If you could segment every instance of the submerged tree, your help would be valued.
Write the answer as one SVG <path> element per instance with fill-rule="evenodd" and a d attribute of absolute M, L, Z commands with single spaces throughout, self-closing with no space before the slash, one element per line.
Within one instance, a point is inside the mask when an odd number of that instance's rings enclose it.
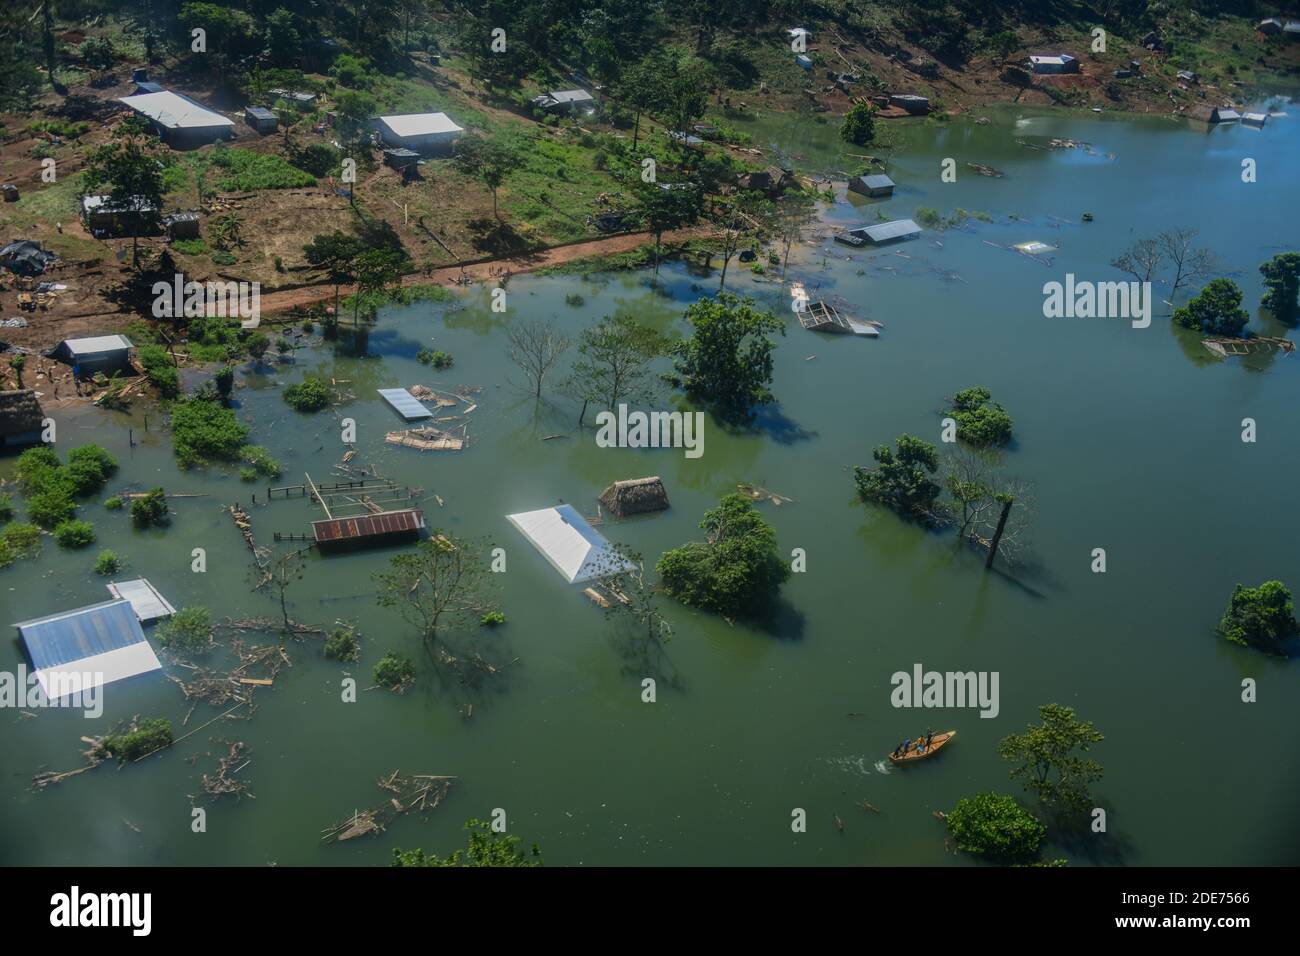
<path fill-rule="evenodd" d="M 619 402 L 638 401 L 652 393 L 654 383 L 649 364 L 665 350 L 664 337 L 652 328 L 639 324 L 629 315 L 617 314 L 602 319 L 598 324 L 582 331 L 578 341 L 578 354 L 565 385 L 566 391 L 583 402 L 578 421 L 582 425 L 589 404 L 593 402 L 605 408 L 614 409 Z"/>
<path fill-rule="evenodd" d="M 1280 654 L 1284 641 L 1298 632 L 1291 592 L 1281 581 L 1273 580 L 1262 583 L 1257 587 L 1235 586 L 1229 605 L 1218 627 L 1219 633 L 1228 640 L 1246 646 L 1251 646 Z"/>
<path fill-rule="evenodd" d="M 436 640 L 440 629 L 474 627 L 484 613 L 489 610 L 490 573 L 483 549 L 479 543 L 436 531 L 413 550 L 394 556 L 390 561 L 391 571 L 373 574 L 377 587 L 377 602 L 381 607 L 395 608 L 405 621 L 420 629 L 425 640 L 431 643 Z"/>
<path fill-rule="evenodd" d="M 1262 300 L 1261 304 L 1272 312 L 1280 321 L 1294 325 L 1300 309 L 1300 253 L 1289 252 L 1277 255 L 1259 267 L 1267 291 Z"/>
<path fill-rule="evenodd" d="M 896 440 L 897 452 L 886 445 L 880 445 L 872 452 L 877 468 L 854 467 L 854 476 L 859 493 L 866 500 L 881 504 L 905 516 L 932 517 L 941 488 L 931 477 L 938 469 L 938 455 L 934 445 L 914 436 L 903 434 Z"/>
<path fill-rule="evenodd" d="M 394 849 L 392 866 L 399 867 L 530 867 L 541 866 L 540 850 L 535 844 L 527 854 L 519 849 L 521 838 L 495 832 L 490 822 L 471 818 L 463 827 L 469 832 L 467 848 L 456 850 L 444 859 L 420 849 L 410 850 Z"/>
<path fill-rule="evenodd" d="M 1240 306 L 1242 295 L 1240 288 L 1231 279 L 1219 278 L 1211 281 L 1186 306 L 1176 309 L 1173 317 L 1176 324 L 1203 334 L 1234 337 L 1240 335 L 1248 322 L 1249 316 Z"/>
<path fill-rule="evenodd" d="M 1112 266 L 1130 274 L 1139 282 L 1150 282 L 1164 260 L 1164 253 L 1160 243 L 1156 239 L 1147 238 L 1137 240 L 1119 256 L 1111 261 Z"/>
<path fill-rule="evenodd" d="M 515 322 L 508 330 L 509 357 L 527 376 L 536 398 L 540 398 L 544 381 L 570 346 L 570 341 L 557 327 L 554 323 L 540 320 Z"/>
<path fill-rule="evenodd" d="M 854 145 L 862 146 L 871 142 L 875 134 L 875 110 L 868 104 L 860 102 L 852 107 L 845 117 L 840 129 L 840 137 L 844 142 Z"/>
<path fill-rule="evenodd" d="M 994 793 L 985 793 L 961 799 L 945 817 L 948 832 L 959 850 L 995 861 L 1024 861 L 1034 857 L 1046 832 L 1044 824 L 1024 809 L 1010 796 Z"/>
<path fill-rule="evenodd" d="M 977 447 L 999 446 L 1007 444 L 1012 436 L 1012 419 L 1000 404 L 992 401 L 990 390 L 980 385 L 959 391 L 953 398 L 950 412 L 956 423 L 956 437 Z"/>
<path fill-rule="evenodd" d="M 1103 769 L 1096 761 L 1080 755 L 1088 752 L 1091 746 L 1104 740 L 1104 736 L 1089 722 L 1078 721 L 1072 708 L 1052 703 L 1038 708 L 1043 723 L 1029 726 L 1025 733 L 1007 736 L 999 743 L 998 752 L 1001 757 L 1016 764 L 1010 772 L 1011 779 L 1018 779 L 1043 802 L 1074 812 L 1085 810 L 1093 803 L 1088 787 L 1102 777 Z"/>
<path fill-rule="evenodd" d="M 1212 251 L 1204 247 L 1196 247 L 1194 243 L 1199 233 L 1196 229 L 1173 229 L 1161 233 L 1158 238 L 1163 254 L 1169 261 L 1174 271 L 1170 283 L 1170 302 L 1174 300 L 1179 288 L 1186 283 L 1208 277 L 1214 269 L 1216 259 Z"/>
<path fill-rule="evenodd" d="M 775 533 L 747 497 L 733 493 L 724 496 L 717 507 L 707 512 L 699 527 L 706 532 L 705 541 L 689 543 L 666 552 L 655 565 L 667 592 L 684 604 L 721 614 L 726 617 L 760 616 L 770 610 L 791 570 L 778 551 Z"/>
<path fill-rule="evenodd" d="M 688 396 L 708 403 L 724 421 L 741 422 L 751 419 L 757 406 L 775 401 L 770 387 L 774 371 L 773 352 L 776 345 L 769 336 L 778 332 L 784 335 L 784 324 L 771 313 L 757 309 L 751 299 L 741 299 L 729 293 L 720 293 L 716 298 L 704 297 L 686 308 L 685 317 L 692 327 L 692 337 L 674 343 L 669 350 L 674 359 L 674 374 L 668 378 L 672 384 L 685 390 Z"/>
<path fill-rule="evenodd" d="M 675 183 L 639 182 L 634 187 L 634 199 L 636 211 L 654 237 L 654 272 L 657 277 L 660 263 L 663 233 L 692 224 L 698 220 L 703 210 L 701 190 L 694 184 L 681 182 Z"/>

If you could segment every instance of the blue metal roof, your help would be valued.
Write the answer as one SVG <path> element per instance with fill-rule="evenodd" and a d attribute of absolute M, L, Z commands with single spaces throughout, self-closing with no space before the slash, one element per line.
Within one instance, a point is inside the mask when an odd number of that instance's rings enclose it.
<path fill-rule="evenodd" d="M 910 219 L 900 219 L 881 224 L 866 227 L 860 230 L 854 230 L 854 232 L 862 232 L 873 242 L 878 243 L 901 238 L 910 238 L 920 234 L 921 230 L 919 226 Z"/>
<path fill-rule="evenodd" d="M 407 390 L 398 388 L 378 389 L 379 394 L 397 411 L 406 419 L 426 418 L 431 417 L 433 413 L 412 396 Z"/>
<path fill-rule="evenodd" d="M 67 664 L 145 641 L 145 637 L 129 600 L 113 600 L 16 624 L 36 670 Z"/>

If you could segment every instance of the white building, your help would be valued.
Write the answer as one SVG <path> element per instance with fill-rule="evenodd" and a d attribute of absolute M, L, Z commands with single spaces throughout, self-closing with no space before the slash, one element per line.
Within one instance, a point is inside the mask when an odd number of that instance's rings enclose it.
<path fill-rule="evenodd" d="M 392 115 L 374 118 L 374 126 L 385 146 L 406 148 L 421 153 L 449 152 L 457 136 L 464 131 L 443 112 Z"/>
<path fill-rule="evenodd" d="M 235 122 L 173 91 L 154 92 L 118 98 L 120 101 L 148 120 L 161 139 L 174 148 L 182 149 L 203 145 L 217 139 L 233 137 Z"/>

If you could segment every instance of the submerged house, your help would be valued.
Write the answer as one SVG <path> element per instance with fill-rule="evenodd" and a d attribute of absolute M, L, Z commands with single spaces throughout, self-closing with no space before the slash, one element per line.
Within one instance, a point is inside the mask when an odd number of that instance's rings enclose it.
<path fill-rule="evenodd" d="M 1212 125 L 1230 122 L 1235 122 L 1241 120 L 1241 114 L 1229 107 L 1215 107 L 1204 104 L 1199 104 L 1188 109 L 1185 115 L 1192 119 Z"/>
<path fill-rule="evenodd" d="M 616 481 L 607 487 L 597 499 L 605 510 L 618 517 L 662 511 L 669 507 L 668 497 L 662 479 L 658 476 L 644 478 Z"/>
<path fill-rule="evenodd" d="M 1039 54 L 1028 57 L 1031 71 L 1036 75 L 1045 75 L 1075 73 L 1079 72 L 1079 64 L 1077 59 L 1067 54 Z"/>
<path fill-rule="evenodd" d="M 15 625 L 28 651 L 38 682 L 48 698 L 57 699 L 119 680 L 161 669 L 161 664 L 146 638 L 130 601 L 118 599 L 54 614 Z"/>
<path fill-rule="evenodd" d="M 892 196 L 896 184 L 890 177 L 884 174 L 872 174 L 853 177 L 849 180 L 848 190 L 873 198 L 878 198 Z"/>
<path fill-rule="evenodd" d="M 163 90 L 159 92 L 139 94 L 118 99 L 148 121 L 158 136 L 172 148 L 187 149 L 204 145 L 219 139 L 227 139 L 233 136 L 235 123 L 228 118 L 172 91 Z"/>
<path fill-rule="evenodd" d="M 389 147 L 408 149 L 423 154 L 449 152 L 457 136 L 464 131 L 443 112 L 381 116 L 374 119 L 374 126 L 383 144 Z"/>
<path fill-rule="evenodd" d="M 91 375 L 97 372 L 109 372 L 131 370 L 129 351 L 134 345 L 126 336 L 118 334 L 64 340 L 49 353 L 49 357 L 56 358 L 72 366 L 78 375 Z"/>
<path fill-rule="evenodd" d="M 916 238 L 921 233 L 921 229 L 912 219 L 900 219 L 852 230 L 852 234 L 861 234 L 863 238 L 874 244 L 879 244 Z"/>
<path fill-rule="evenodd" d="M 546 112 L 576 112 L 580 110 L 592 110 L 595 106 L 595 100 L 591 93 L 582 88 L 567 90 L 549 91 L 534 98 L 532 102 Z"/>
<path fill-rule="evenodd" d="M 633 565 L 618 554 L 609 542 L 586 521 L 570 504 L 509 515 L 508 519 L 569 583 L 577 583 L 608 574 L 630 569 Z"/>
<path fill-rule="evenodd" d="M 416 508 L 379 512 L 349 517 L 329 517 L 310 523 L 315 543 L 322 551 L 356 547 L 362 547 L 416 539 L 426 527 L 423 510 Z"/>
<path fill-rule="evenodd" d="M 16 447 L 35 444 L 41 442 L 42 423 L 45 416 L 33 389 L 18 389 L 0 391 L 0 447 Z"/>

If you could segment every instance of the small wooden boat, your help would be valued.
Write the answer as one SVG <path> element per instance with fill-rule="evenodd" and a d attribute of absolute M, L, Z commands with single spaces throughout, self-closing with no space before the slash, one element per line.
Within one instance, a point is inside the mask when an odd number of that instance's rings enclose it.
<path fill-rule="evenodd" d="M 942 733 L 936 733 L 932 739 L 931 745 L 922 751 L 918 750 L 918 746 L 922 741 L 914 740 L 902 755 L 896 756 L 891 753 L 888 758 L 895 764 L 905 764 L 926 759 L 935 754 L 949 742 L 958 733 L 954 730 Z"/>

